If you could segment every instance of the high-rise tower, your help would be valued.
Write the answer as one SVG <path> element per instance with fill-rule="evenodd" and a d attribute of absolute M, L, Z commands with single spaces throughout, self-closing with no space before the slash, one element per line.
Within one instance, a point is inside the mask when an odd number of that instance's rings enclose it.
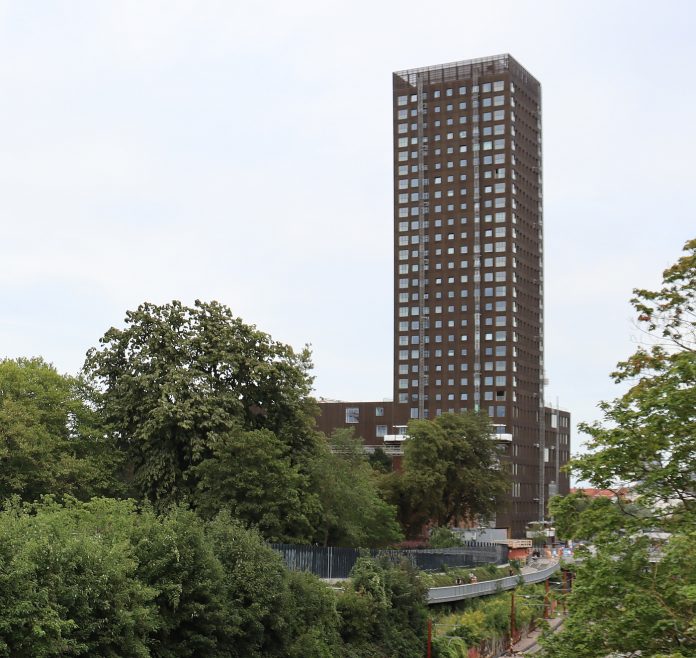
<path fill-rule="evenodd" d="M 544 406 L 542 161 L 541 142 L 541 90 L 539 82 L 508 54 L 402 71 L 393 74 L 394 202 L 394 349 L 393 402 L 322 402 L 319 428 L 328 433 L 339 427 L 356 428 L 370 450 L 384 441 L 395 455 L 401 451 L 394 435 L 405 431 L 409 420 L 466 410 L 486 413 L 491 417 L 512 479 L 509 500 L 497 514 L 496 525 L 509 528 L 514 537 L 522 537 L 527 523 L 547 518 L 545 504 L 551 494 L 569 492 L 568 476 L 559 472 L 570 452 L 570 414 Z"/>
<path fill-rule="evenodd" d="M 539 82 L 508 54 L 492 57 L 401 71 L 393 74 L 394 184 L 394 416 L 404 421 L 464 410 L 482 410 L 490 416 L 507 451 L 513 482 L 510 515 L 544 519 L 545 428 L 544 423 L 542 158 L 541 145 L 541 90 Z"/>

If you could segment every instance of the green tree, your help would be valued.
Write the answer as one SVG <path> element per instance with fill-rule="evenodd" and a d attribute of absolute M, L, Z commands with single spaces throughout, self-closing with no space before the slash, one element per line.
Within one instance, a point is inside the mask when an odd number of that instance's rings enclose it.
<path fill-rule="evenodd" d="M 298 352 L 233 316 L 230 309 L 216 302 L 196 302 L 193 308 L 175 301 L 161 306 L 147 303 L 126 314 L 124 329 L 110 328 L 100 341 L 100 347 L 89 350 L 84 368 L 85 377 L 100 393 L 97 404 L 110 432 L 131 463 L 133 483 L 140 495 L 160 504 L 188 499 L 195 488 L 196 478 L 192 468 L 211 455 L 213 439 L 238 430 L 267 430 L 275 434 L 297 460 L 313 449 L 317 439 L 314 431 L 315 403 L 309 396 L 312 379 L 309 374 L 311 364 L 308 348 Z"/>
<path fill-rule="evenodd" d="M 113 535 L 94 520 L 109 517 L 113 528 L 131 517 L 132 503 L 111 502 L 112 514 L 104 514 L 103 503 L 85 504 L 73 502 L 63 506 L 47 498 L 44 502 L 21 507 L 15 503 L 0 514 L 0 656 L 23 658 L 51 656 L 150 656 L 149 639 L 159 625 L 154 604 L 155 590 L 136 578 L 138 564 L 127 542 L 113 541 Z M 93 514 L 89 509 L 102 506 L 101 514 Z"/>
<path fill-rule="evenodd" d="M 383 473 L 390 473 L 393 467 L 392 460 L 381 447 L 379 447 L 368 455 L 368 460 L 371 466 L 377 471 Z"/>
<path fill-rule="evenodd" d="M 157 517 L 146 508 L 131 520 L 130 528 L 124 520 L 128 535 L 123 539 L 130 542 L 139 567 L 136 576 L 157 592 L 154 602 L 159 623 L 156 632 L 151 635 L 151 656 L 159 658 L 183 658 L 203 655 L 222 658 L 230 655 L 225 640 L 225 629 L 227 607 L 226 594 L 223 590 L 223 566 L 215 554 L 202 520 L 189 510 L 179 507 L 171 509 L 166 515 Z"/>
<path fill-rule="evenodd" d="M 635 290 L 632 302 L 646 333 L 646 342 L 613 373 L 615 381 L 630 385 L 624 394 L 611 402 L 602 402 L 604 421 L 581 426 L 590 436 L 589 453 L 573 459 L 570 466 L 577 475 L 597 487 L 616 490 L 629 486 L 634 502 L 630 505 L 617 496 L 617 502 L 587 505 L 577 498 L 553 506 L 560 525 L 575 534 L 592 534 L 597 553 L 577 566 L 577 576 L 570 602 L 570 616 L 561 633 L 548 640 L 546 655 L 556 657 L 592 658 L 620 651 L 641 651 L 643 656 L 672 655 L 696 656 L 696 627 L 694 623 L 696 596 L 695 544 L 696 536 L 696 464 L 696 239 L 685 244 L 685 255 L 663 273 L 663 286 L 657 291 Z"/>
<path fill-rule="evenodd" d="M 425 642 L 427 615 L 425 599 L 426 589 L 418 577 L 417 572 L 407 561 L 395 566 L 384 560 L 380 561 L 361 557 L 356 563 L 351 573 L 351 579 L 345 593 L 338 598 L 338 609 L 342 619 L 341 634 L 345 644 L 347 656 L 384 656 L 404 658 L 423 656 Z"/>
<path fill-rule="evenodd" d="M 16 494 L 28 502 L 48 493 L 69 494 L 82 498 L 120 491 L 116 475 L 121 455 L 99 430 L 99 419 L 88 403 L 89 392 L 79 379 L 57 373 L 55 368 L 40 358 L 28 359 L 0 360 L 0 500 Z"/>
<path fill-rule="evenodd" d="M 378 483 L 379 474 L 374 472 L 363 451 L 360 439 L 356 439 L 349 430 L 337 430 L 324 445 L 320 445 L 310 465 L 312 488 L 317 494 L 321 505 L 320 516 L 315 527 L 317 541 L 323 545 L 366 547 L 379 547 L 388 545 L 403 538 L 397 521 L 395 508 L 382 499 Z"/>
<path fill-rule="evenodd" d="M 198 482 L 194 500 L 198 511 L 209 519 L 223 509 L 228 509 L 234 517 L 258 529 L 267 540 L 292 543 L 309 543 L 314 535 L 313 523 L 321 510 L 318 497 L 310 491 L 310 479 L 291 459 L 288 447 L 269 430 L 245 431 L 238 428 L 223 435 L 210 437 L 211 456 L 193 467 Z"/>
<path fill-rule="evenodd" d="M 659 523 L 662 527 L 695 523 L 696 505 L 696 485 L 694 460 L 696 445 L 696 239 L 685 244 L 686 254 L 663 273 L 663 285 L 659 291 L 634 290 L 633 305 L 646 332 L 646 345 L 641 347 L 624 362 L 620 362 L 613 376 L 616 382 L 632 383 L 626 393 L 611 402 L 600 403 L 605 421 L 580 426 L 590 436 L 589 453 L 572 461 L 571 466 L 578 476 L 603 488 L 616 488 L 629 483 L 643 510 L 650 510 L 650 515 L 626 515 L 624 522 L 644 527 Z"/>
<path fill-rule="evenodd" d="M 585 540 L 598 540 L 608 535 L 613 537 L 617 528 L 621 527 L 623 514 L 619 503 L 606 497 L 590 498 L 580 491 L 566 496 L 554 496 L 549 503 L 549 509 L 554 520 L 557 536 L 562 539 Z"/>
<path fill-rule="evenodd" d="M 439 548 L 460 547 L 463 545 L 458 536 L 447 527 L 437 527 L 432 530 L 429 539 L 429 545 L 433 548 Z"/>
<path fill-rule="evenodd" d="M 426 521 L 433 520 L 440 526 L 455 525 L 461 521 L 472 521 L 478 517 L 486 517 L 495 511 L 499 497 L 506 491 L 507 479 L 498 462 L 499 457 L 488 418 L 482 414 L 465 413 L 461 414 L 445 414 L 432 420 L 411 421 L 408 431 L 410 438 L 405 444 L 404 465 L 402 474 L 393 474 L 385 483 L 388 500 L 399 507 L 399 516 L 409 536 L 417 535 Z"/>
<path fill-rule="evenodd" d="M 561 632 L 545 640 L 545 655 L 554 658 L 597 658 L 620 652 L 624 654 L 641 651 L 641 657 L 681 651 L 685 656 L 696 656 L 696 571 L 694 565 L 696 558 L 696 532 L 672 536 L 660 549 L 658 561 L 653 561 L 657 555 L 651 549 L 650 536 L 634 535 L 600 543 L 595 556 L 589 556 L 578 566 L 569 603 L 570 614 Z"/>
<path fill-rule="evenodd" d="M 91 656 L 173 658 L 208 656 L 212 658 L 251 658 L 340 655 L 339 620 L 333 592 L 316 578 L 286 571 L 279 554 L 269 548 L 257 531 L 249 530 L 225 511 L 207 523 L 185 508 L 171 508 L 166 515 L 157 515 L 149 506 L 137 506 L 135 502 L 96 498 L 86 503 L 69 498 L 60 503 L 48 497 L 34 504 L 9 503 L 0 514 L 0 656 L 14 658 L 61 656 Z"/>
<path fill-rule="evenodd" d="M 339 633 L 340 621 L 336 604 L 336 595 L 327 585 L 311 574 L 299 572 L 288 572 L 288 584 L 290 597 L 289 608 L 293 613 L 289 621 L 289 636 L 291 640 L 285 655 L 289 658 L 321 658 L 340 655 L 342 645 Z"/>
<path fill-rule="evenodd" d="M 288 589 L 288 576 L 279 554 L 268 547 L 258 532 L 246 528 L 226 512 L 222 512 L 211 523 L 207 532 L 207 538 L 221 566 L 221 588 L 223 596 L 223 632 L 224 644 L 230 655 L 236 658 L 258 658 L 287 655 L 287 648 L 293 639 L 290 635 L 291 620 L 298 611 L 291 606 L 292 598 Z"/>

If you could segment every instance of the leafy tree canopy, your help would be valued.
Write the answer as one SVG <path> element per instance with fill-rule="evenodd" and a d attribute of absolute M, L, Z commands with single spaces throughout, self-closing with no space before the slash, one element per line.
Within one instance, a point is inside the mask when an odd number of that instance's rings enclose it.
<path fill-rule="evenodd" d="M 361 440 L 355 438 L 350 430 L 337 430 L 318 450 L 310 465 L 312 488 L 317 494 L 321 506 L 320 517 L 316 525 L 316 541 L 324 545 L 363 547 L 382 547 L 403 539 L 396 517 L 396 509 L 382 499 L 378 483 L 379 474 L 372 469 L 364 453 Z"/>
<path fill-rule="evenodd" d="M 160 516 L 150 507 L 126 500 L 100 499 L 84 502 L 69 498 L 60 503 L 48 496 L 32 504 L 8 503 L 0 513 L 0 656 L 8 658 L 43 658 L 65 656 L 102 656 L 136 658 L 176 658 L 206 656 L 213 658 L 304 658 L 390 656 L 422 656 L 426 611 L 423 585 L 410 565 L 398 567 L 364 560 L 355 572 L 355 584 L 337 597 L 333 590 L 310 574 L 287 572 L 279 554 L 269 548 L 260 535 L 223 512 L 207 523 L 185 508 L 175 507 Z"/>
<path fill-rule="evenodd" d="M 630 484 L 641 506 L 652 511 L 649 515 L 626 515 L 624 522 L 643 527 L 658 524 L 662 527 L 696 522 L 696 485 L 694 456 L 696 452 L 696 239 L 685 244 L 686 254 L 663 273 L 663 286 L 659 291 L 635 290 L 632 301 L 650 344 L 641 347 L 625 361 L 621 362 L 613 376 L 616 382 L 628 382 L 632 385 L 625 394 L 611 402 L 603 402 L 604 422 L 581 425 L 581 429 L 590 435 L 589 453 L 572 461 L 571 467 L 579 477 L 601 488 L 615 488 Z"/>
<path fill-rule="evenodd" d="M 427 520 L 433 520 L 440 526 L 455 525 L 461 521 L 469 521 L 492 514 L 496 508 L 498 498 L 505 492 L 507 479 L 499 467 L 497 450 L 489 420 L 485 415 L 474 413 L 445 414 L 432 420 L 421 420 L 410 422 L 408 430 L 411 439 L 405 443 L 403 472 L 390 475 L 384 485 L 388 500 L 399 507 L 399 517 L 409 536 L 417 536 Z"/>
<path fill-rule="evenodd" d="M 341 633 L 347 649 L 345 656 L 392 656 L 402 658 L 418 658 L 424 654 L 427 614 L 425 599 L 426 588 L 419 579 L 416 570 L 406 561 L 397 566 L 385 560 L 379 561 L 361 557 L 356 563 L 351 573 L 351 579 L 344 594 L 338 598 L 338 609 L 342 619 Z"/>
<path fill-rule="evenodd" d="M 629 487 L 632 501 L 588 501 L 576 496 L 554 502 L 553 511 L 558 526 L 567 535 L 593 538 L 597 553 L 578 565 L 574 590 L 570 600 L 570 616 L 562 632 L 547 641 L 546 655 L 556 658 L 594 658 L 615 653 L 640 651 L 642 656 L 696 656 L 695 606 L 696 602 L 696 458 L 696 239 L 685 245 L 685 255 L 663 273 L 663 286 L 657 291 L 635 290 L 632 301 L 648 342 L 617 367 L 614 380 L 631 385 L 620 398 L 600 404 L 605 420 L 581 428 L 590 435 L 590 453 L 573 459 L 570 465 L 576 475 L 600 488 L 618 490 Z"/>
<path fill-rule="evenodd" d="M 43 494 L 70 494 L 83 498 L 119 490 L 115 473 L 119 464 L 119 454 L 99 430 L 99 419 L 88 403 L 89 392 L 80 380 L 58 373 L 53 366 L 38 358 L 0 361 L 0 500 L 16 494 L 26 501 L 35 500 Z"/>
<path fill-rule="evenodd" d="M 319 516 L 321 507 L 318 496 L 310 490 L 310 478 L 291 458 L 289 448 L 270 430 L 245 431 L 239 428 L 210 438 L 210 456 L 193 468 L 198 482 L 194 498 L 197 510 L 209 519 L 226 508 L 236 518 L 258 529 L 267 540 L 292 543 L 310 543 L 314 537 L 313 524 Z"/>
<path fill-rule="evenodd" d="M 137 310 L 127 312 L 123 329 L 112 328 L 101 338 L 99 347 L 89 350 L 84 367 L 84 375 L 100 393 L 97 402 L 108 428 L 128 457 L 133 469 L 133 481 L 140 495 L 158 503 L 168 503 L 189 498 L 196 484 L 193 467 L 212 454 L 214 442 L 229 432 L 267 430 L 274 433 L 296 459 L 313 450 L 316 440 L 314 431 L 315 405 L 311 398 L 310 355 L 307 348 L 298 352 L 233 316 L 229 308 L 218 303 L 197 301 L 192 308 L 175 301 L 159 306 L 145 302 Z"/>
<path fill-rule="evenodd" d="M 696 532 L 675 535 L 657 551 L 651 549 L 652 540 L 649 536 L 616 537 L 614 541 L 598 544 L 596 556 L 587 556 L 578 568 L 569 603 L 570 614 L 561 632 L 545 641 L 545 656 L 556 658 L 599 658 L 615 653 L 624 655 L 639 651 L 645 657 L 681 652 L 685 656 L 696 656 L 696 571 L 693 567 L 696 559 Z"/>
<path fill-rule="evenodd" d="M 554 520 L 557 536 L 562 539 L 587 540 L 600 540 L 605 537 L 611 537 L 615 535 L 617 528 L 621 527 L 623 515 L 619 504 L 615 501 L 605 497 L 591 498 L 580 491 L 566 496 L 554 496 L 549 503 L 549 509 Z"/>

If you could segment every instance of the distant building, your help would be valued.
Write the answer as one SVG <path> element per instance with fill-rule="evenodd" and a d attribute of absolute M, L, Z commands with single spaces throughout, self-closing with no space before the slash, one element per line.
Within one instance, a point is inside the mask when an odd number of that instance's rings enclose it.
<path fill-rule="evenodd" d="M 614 491 L 614 490 L 591 488 L 574 488 L 576 487 L 570 489 L 570 493 L 582 493 L 591 498 L 603 498 L 627 500 L 631 499 L 631 490 L 626 487 L 622 487 Z"/>
<path fill-rule="evenodd" d="M 398 434 L 411 420 L 467 410 L 483 411 L 489 415 L 512 469 L 511 497 L 495 521 L 521 538 L 527 522 L 545 518 L 548 495 L 568 492 L 568 476 L 559 471 L 570 455 L 570 414 L 544 406 L 543 214 L 541 136 L 541 90 L 539 82 L 508 54 L 491 57 L 400 71 L 393 74 L 394 262 L 394 346 L 393 403 L 321 403 L 320 428 L 326 431 L 352 424 L 368 445 L 386 435 Z"/>

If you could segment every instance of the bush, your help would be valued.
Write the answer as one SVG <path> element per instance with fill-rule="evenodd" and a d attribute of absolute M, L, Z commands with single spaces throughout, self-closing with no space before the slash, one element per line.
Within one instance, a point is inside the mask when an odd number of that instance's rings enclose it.
<path fill-rule="evenodd" d="M 320 658 L 337 655 L 341 643 L 338 631 L 340 619 L 336 603 L 336 594 L 312 574 L 288 572 L 287 576 L 290 598 L 290 610 L 294 611 L 289 625 L 290 637 L 294 638 L 288 648 L 287 658 Z"/>
<path fill-rule="evenodd" d="M 438 548 L 461 547 L 463 542 L 452 531 L 452 530 L 446 527 L 437 527 L 432 530 L 429 540 L 429 544 L 431 548 Z"/>
<path fill-rule="evenodd" d="M 421 658 L 425 645 L 427 613 L 425 598 L 426 589 L 418 577 L 418 573 L 407 561 L 397 566 L 385 561 L 377 561 L 366 558 L 359 558 L 351 573 L 351 581 L 345 593 L 338 598 L 338 608 L 341 615 L 341 636 L 349 648 L 348 656 L 367 656 L 373 654 L 364 652 L 374 650 L 378 656 L 392 656 L 402 658 Z"/>
<path fill-rule="evenodd" d="M 447 637 L 437 637 L 433 639 L 432 645 L 434 658 L 468 658 L 468 648 L 465 642 L 461 638 Z"/>
<path fill-rule="evenodd" d="M 0 514 L 0 656 L 13 657 L 79 655 L 112 655 L 149 656 L 150 639 L 160 625 L 155 601 L 158 591 L 136 578 L 139 564 L 129 542 L 121 540 L 122 523 L 134 510 L 129 502 L 101 501 L 86 505 L 71 501 L 64 507 L 47 497 L 43 502 L 26 506 L 11 505 Z M 109 523 L 114 531 L 104 531 Z"/>

